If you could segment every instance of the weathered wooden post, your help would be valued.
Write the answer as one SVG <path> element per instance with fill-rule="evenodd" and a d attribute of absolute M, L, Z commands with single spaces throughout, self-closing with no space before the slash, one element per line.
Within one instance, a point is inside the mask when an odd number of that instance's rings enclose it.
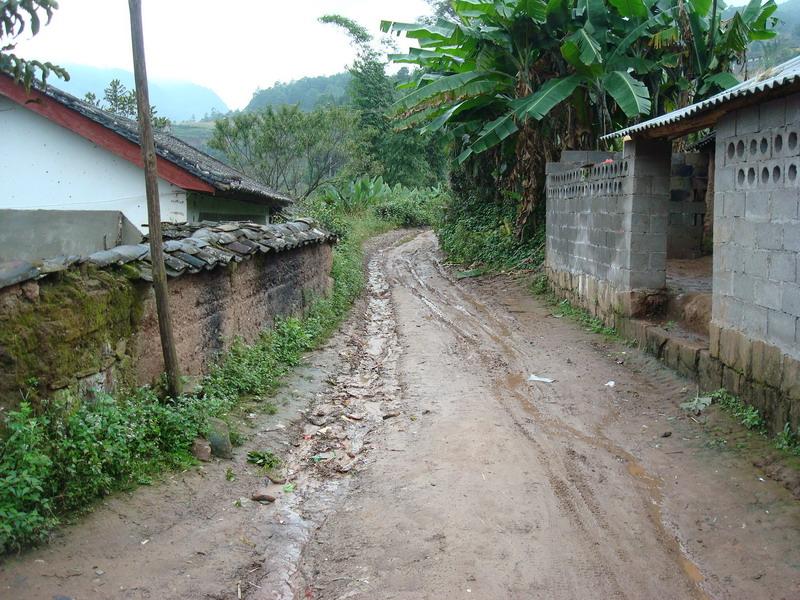
<path fill-rule="evenodd" d="M 157 179 L 157 163 L 154 142 L 145 59 L 141 10 L 141 0 L 129 0 L 132 45 L 140 138 L 140 142 L 145 174 L 149 235 L 154 289 L 161 342 L 167 378 L 168 393 L 174 397 L 181 393 L 181 379 L 169 307 L 167 284 L 163 255 L 163 244 L 161 227 L 160 203 Z"/>

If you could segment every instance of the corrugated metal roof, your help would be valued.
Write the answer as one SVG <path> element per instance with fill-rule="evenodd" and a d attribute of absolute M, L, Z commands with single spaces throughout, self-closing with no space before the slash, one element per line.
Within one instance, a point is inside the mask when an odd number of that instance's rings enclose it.
<path fill-rule="evenodd" d="M 710 109 L 724 104 L 732 100 L 758 94 L 766 91 L 776 89 L 800 81 L 800 55 L 792 59 L 772 68 L 757 76 L 747 80 L 712 97 L 686 107 L 607 135 L 601 139 L 610 139 L 627 136 L 632 136 L 643 131 L 677 123 L 704 112 Z"/>

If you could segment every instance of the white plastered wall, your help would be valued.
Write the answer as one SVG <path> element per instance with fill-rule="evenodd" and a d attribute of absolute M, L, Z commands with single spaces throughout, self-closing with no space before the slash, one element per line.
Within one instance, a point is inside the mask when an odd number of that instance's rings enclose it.
<path fill-rule="evenodd" d="M 144 178 L 142 169 L 86 139 L 7 99 L 0 96 L 0 208 L 30 210 L 120 210 L 139 230 L 146 231 L 147 215 Z M 185 221 L 187 217 L 186 191 L 159 178 L 162 217 L 163 221 Z"/>

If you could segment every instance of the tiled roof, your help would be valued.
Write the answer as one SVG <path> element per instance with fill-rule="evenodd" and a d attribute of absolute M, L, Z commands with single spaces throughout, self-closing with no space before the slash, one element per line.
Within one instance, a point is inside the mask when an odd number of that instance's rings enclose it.
<path fill-rule="evenodd" d="M 248 199 L 266 201 L 273 205 L 286 206 L 294 202 L 291 198 L 266 186 L 164 131 L 154 131 L 156 153 L 162 158 L 169 161 L 207 183 L 224 195 L 239 197 L 243 195 Z M 110 113 L 48 84 L 47 88 L 36 88 L 42 93 L 57 102 L 93 121 L 111 130 L 139 146 L 139 130 L 136 121 Z"/>
<path fill-rule="evenodd" d="M 196 273 L 248 259 L 254 255 L 285 251 L 308 245 L 334 241 L 336 237 L 318 228 L 311 219 L 298 219 L 287 223 L 263 225 L 250 222 L 205 222 L 189 224 L 163 223 L 165 269 L 169 277 L 175 277 L 188 273 Z M 26 281 L 40 278 L 82 264 L 104 267 L 127 265 L 130 276 L 152 282 L 152 263 L 150 258 L 149 243 L 118 246 L 108 250 L 96 252 L 86 257 L 73 256 L 56 258 L 37 262 L 19 261 L 0 263 L 0 288 Z"/>
<path fill-rule="evenodd" d="M 744 98 L 788 86 L 795 83 L 800 82 L 800 55 L 790 60 L 770 69 L 763 73 L 715 95 L 710 98 L 610 134 L 606 135 L 601 139 L 610 139 L 627 136 L 633 136 L 644 131 L 663 127 L 696 117 L 707 111 L 717 108 L 733 100 Z"/>

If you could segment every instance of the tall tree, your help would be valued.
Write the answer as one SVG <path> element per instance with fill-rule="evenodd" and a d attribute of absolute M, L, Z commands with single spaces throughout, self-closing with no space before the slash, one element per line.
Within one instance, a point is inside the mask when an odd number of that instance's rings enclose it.
<path fill-rule="evenodd" d="M 121 80 L 114 78 L 104 90 L 104 96 L 102 101 L 98 99 L 94 93 L 90 92 L 84 95 L 84 99 L 88 102 L 111 113 L 131 119 L 136 119 L 138 114 L 136 92 L 135 90 L 128 90 Z M 157 111 L 155 106 L 150 106 L 150 116 L 154 128 L 161 130 L 168 128 L 172 122 L 166 117 L 157 116 Z"/>
<path fill-rule="evenodd" d="M 233 166 L 269 186 L 297 198 L 303 198 L 334 178 L 347 163 L 353 151 L 352 146 L 357 116 L 345 107 L 331 107 L 303 113 L 297 106 L 282 106 L 277 108 L 269 107 L 261 111 L 240 113 L 217 121 L 209 146 L 223 152 Z"/>
<path fill-rule="evenodd" d="M 432 185 L 439 179 L 444 171 L 444 156 L 441 137 L 419 132 L 405 131 L 395 131 L 388 113 L 396 98 L 395 84 L 386 74 L 386 62 L 382 54 L 373 47 L 373 37 L 363 26 L 347 18 L 339 15 L 327 15 L 320 18 L 321 22 L 336 25 L 344 30 L 357 52 L 356 58 L 349 68 L 351 79 L 349 90 L 351 102 L 359 115 L 359 132 L 362 150 L 352 166 L 356 174 L 380 175 L 391 185 L 398 183 L 410 186 Z"/>

